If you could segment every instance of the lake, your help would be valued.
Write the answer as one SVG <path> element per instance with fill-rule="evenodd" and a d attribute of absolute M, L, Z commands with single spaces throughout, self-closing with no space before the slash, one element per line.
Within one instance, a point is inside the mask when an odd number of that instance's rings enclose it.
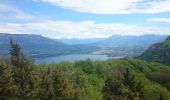
<path fill-rule="evenodd" d="M 38 64 L 45 63 L 46 64 L 53 63 L 57 63 L 65 61 L 74 62 L 74 61 L 83 60 L 90 59 L 96 61 L 96 60 L 103 61 L 108 59 L 110 58 L 106 55 L 99 55 L 85 54 L 73 54 L 69 55 L 65 55 L 61 56 L 50 57 L 42 59 L 39 59 L 35 60 L 35 63 Z"/>

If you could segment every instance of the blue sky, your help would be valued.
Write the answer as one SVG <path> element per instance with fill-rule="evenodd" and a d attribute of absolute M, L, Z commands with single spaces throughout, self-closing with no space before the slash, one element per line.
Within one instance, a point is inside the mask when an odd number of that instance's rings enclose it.
<path fill-rule="evenodd" d="M 170 0 L 118 0 L 120 1 L 114 0 L 0 0 L 0 33 L 21 34 L 39 34 L 47 37 L 54 38 L 106 38 L 112 35 L 131 35 L 154 34 L 170 34 Z"/>

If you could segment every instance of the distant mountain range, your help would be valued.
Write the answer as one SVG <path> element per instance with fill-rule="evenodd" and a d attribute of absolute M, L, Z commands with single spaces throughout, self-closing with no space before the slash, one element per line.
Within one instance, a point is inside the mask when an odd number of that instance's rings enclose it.
<path fill-rule="evenodd" d="M 165 35 L 154 35 L 150 34 L 150 35 L 133 36 L 124 36 L 116 35 L 109 37 L 109 38 L 94 44 L 94 45 L 99 47 L 102 49 L 98 52 L 107 53 L 108 55 L 115 56 L 123 55 L 126 56 L 135 56 L 140 54 L 144 51 L 151 45 L 155 43 L 163 41 L 167 36 Z"/>
<path fill-rule="evenodd" d="M 10 34 L 0 33 L 0 56 L 5 56 L 9 54 L 9 42 L 10 38 L 17 42 L 21 44 L 24 53 L 28 55 L 33 58 L 40 58 L 54 56 L 72 54 L 103 54 L 111 56 L 134 56 L 139 55 L 143 52 L 151 45 L 158 42 L 162 42 L 167 36 L 163 35 L 151 35 L 131 36 L 121 36 L 115 35 L 106 39 L 103 38 L 99 39 L 81 39 L 83 40 L 77 39 L 62 39 L 56 40 L 45 37 L 38 35 L 18 34 Z"/>
<path fill-rule="evenodd" d="M 154 35 L 149 34 L 149 35 L 133 36 L 126 36 L 116 35 L 112 36 L 107 39 L 106 39 L 103 41 L 98 42 L 97 44 L 100 46 L 100 45 L 102 46 L 104 45 L 108 47 L 121 47 L 119 46 L 127 47 L 142 46 L 144 47 L 149 46 L 154 43 L 159 42 L 157 41 L 162 41 L 168 36 L 162 35 Z"/>
<path fill-rule="evenodd" d="M 95 46 L 85 45 L 68 45 L 58 40 L 49 39 L 49 38 L 38 35 L 19 34 L 4 34 L 0 33 L 0 54 L 1 56 L 5 56 L 9 54 L 9 50 L 10 46 L 9 44 L 10 38 L 17 42 L 21 45 L 23 52 L 30 56 L 30 57 L 35 58 L 39 58 L 52 56 L 63 55 L 75 53 L 89 53 L 98 50 L 99 48 Z"/>
<path fill-rule="evenodd" d="M 90 44 L 99 42 L 104 40 L 107 38 L 92 38 L 88 39 L 58 39 L 64 43 L 71 45 L 78 44 Z M 58 41 L 58 40 L 57 39 L 57 41 Z"/>
<path fill-rule="evenodd" d="M 145 52 L 138 57 L 140 59 L 154 62 L 158 62 L 166 65 L 170 65 L 170 36 L 166 39 L 165 40 L 165 41 L 158 43 L 154 44 L 148 48 Z"/>

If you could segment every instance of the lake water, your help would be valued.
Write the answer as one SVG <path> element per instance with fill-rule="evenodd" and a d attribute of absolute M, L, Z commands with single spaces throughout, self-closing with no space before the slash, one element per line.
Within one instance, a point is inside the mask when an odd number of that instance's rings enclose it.
<path fill-rule="evenodd" d="M 45 63 L 46 64 L 53 63 L 57 63 L 61 62 L 66 61 L 72 62 L 80 60 L 84 60 L 88 59 L 95 60 L 103 61 L 108 59 L 110 58 L 106 55 L 99 55 L 85 54 L 74 54 L 70 55 L 66 55 L 53 57 L 49 57 L 44 59 L 39 59 L 35 60 L 35 63 L 38 64 Z"/>

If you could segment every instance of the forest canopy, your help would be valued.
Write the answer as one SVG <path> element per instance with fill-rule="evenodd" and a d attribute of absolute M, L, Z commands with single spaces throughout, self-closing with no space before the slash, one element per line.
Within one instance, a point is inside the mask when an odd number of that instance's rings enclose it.
<path fill-rule="evenodd" d="M 77 61 L 73 63 L 69 62 L 63 62 L 56 64 L 39 64 L 37 65 L 22 53 L 22 50 L 19 44 L 11 40 L 10 45 L 11 43 L 10 56 L 8 59 L 0 59 L 0 100 L 170 100 L 170 73 L 170 67 L 157 63 L 153 63 L 130 58 L 126 59 L 120 59 L 118 60 L 110 59 L 106 61 L 92 61 L 88 59 L 84 61 Z"/>

